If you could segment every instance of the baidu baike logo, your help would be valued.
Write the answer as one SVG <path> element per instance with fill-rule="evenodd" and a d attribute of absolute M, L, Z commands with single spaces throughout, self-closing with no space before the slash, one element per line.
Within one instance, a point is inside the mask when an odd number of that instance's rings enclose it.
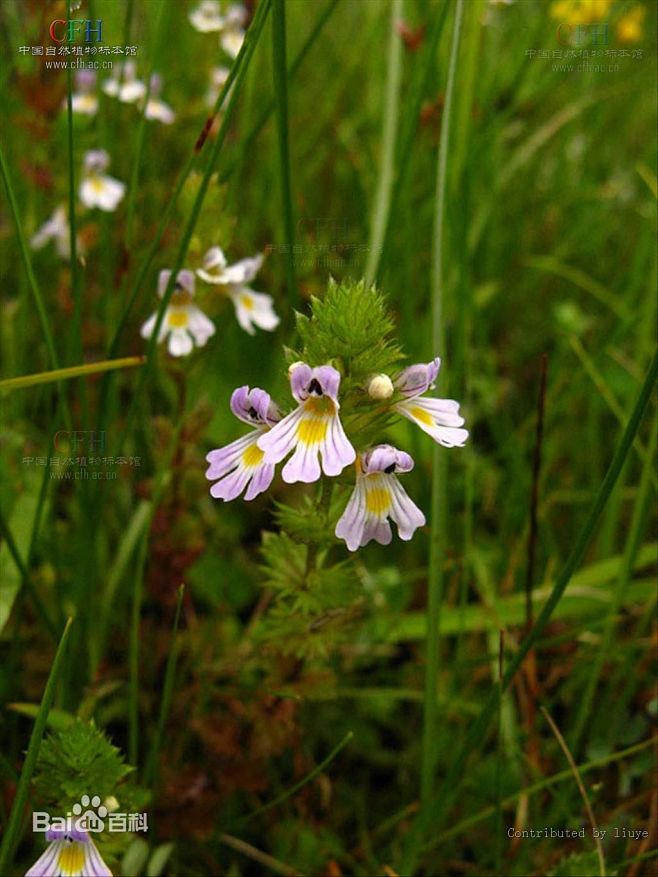
<path fill-rule="evenodd" d="M 73 831 L 87 834 L 104 832 L 135 832 L 148 830 L 147 815 L 142 813 L 132 813 L 118 812 L 118 805 L 115 799 L 108 799 L 103 803 L 98 795 L 91 796 L 84 794 L 78 803 L 74 804 L 70 813 L 63 817 L 54 817 L 44 811 L 33 811 L 32 828 L 33 832 L 69 832 Z"/>

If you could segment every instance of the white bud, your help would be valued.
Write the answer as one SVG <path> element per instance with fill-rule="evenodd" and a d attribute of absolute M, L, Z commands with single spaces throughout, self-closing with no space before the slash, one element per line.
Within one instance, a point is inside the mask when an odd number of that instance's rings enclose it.
<path fill-rule="evenodd" d="M 119 803 L 115 796 L 109 796 L 104 800 L 104 805 L 109 813 L 115 812 L 119 807 Z"/>
<path fill-rule="evenodd" d="M 393 394 L 394 390 L 393 383 L 387 374 L 379 374 L 371 379 L 368 385 L 368 393 L 371 398 L 377 400 L 382 400 L 389 399 Z"/>

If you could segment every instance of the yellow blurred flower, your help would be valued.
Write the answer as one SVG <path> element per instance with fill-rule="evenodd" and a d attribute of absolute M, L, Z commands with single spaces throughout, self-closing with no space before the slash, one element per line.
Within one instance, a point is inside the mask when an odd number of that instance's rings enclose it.
<path fill-rule="evenodd" d="M 551 6 L 551 17 L 573 26 L 597 23 L 607 16 L 615 0 L 555 0 Z"/>
<path fill-rule="evenodd" d="M 636 5 L 623 15 L 619 19 L 616 24 L 616 32 L 617 40 L 623 44 L 628 44 L 637 42 L 642 38 L 643 32 L 643 26 L 646 13 L 645 7 L 641 5 Z"/>

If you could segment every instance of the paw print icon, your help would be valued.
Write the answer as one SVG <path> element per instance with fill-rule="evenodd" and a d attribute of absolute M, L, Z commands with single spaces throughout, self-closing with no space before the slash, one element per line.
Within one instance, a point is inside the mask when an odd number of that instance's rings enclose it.
<path fill-rule="evenodd" d="M 99 796 L 90 797 L 85 794 L 81 798 L 79 803 L 74 804 L 72 809 L 75 819 L 75 823 L 77 828 L 90 832 L 102 832 L 104 828 L 104 819 L 108 813 L 107 808 L 101 804 L 101 800 Z"/>

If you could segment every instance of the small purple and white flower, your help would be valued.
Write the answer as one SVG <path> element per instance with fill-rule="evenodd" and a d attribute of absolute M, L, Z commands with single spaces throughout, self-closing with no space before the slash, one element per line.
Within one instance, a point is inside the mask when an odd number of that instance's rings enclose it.
<path fill-rule="evenodd" d="M 245 36 L 245 27 L 248 15 L 247 10 L 245 5 L 241 3 L 234 3 L 229 6 L 226 14 L 223 19 L 222 28 L 220 34 L 220 44 L 223 50 L 232 58 L 236 58 L 242 46 Z"/>
<path fill-rule="evenodd" d="M 111 77 L 105 80 L 102 86 L 103 91 L 109 96 L 118 98 L 122 103 L 136 103 L 144 97 L 147 91 L 146 84 L 142 81 L 137 79 L 137 67 L 135 61 L 129 59 L 122 62 L 114 63 Z"/>
<path fill-rule="evenodd" d="M 336 476 L 347 466 L 354 462 L 356 454 L 344 431 L 339 416 L 338 392 L 341 378 L 339 372 L 329 364 L 314 369 L 304 363 L 299 362 L 292 365 L 289 370 L 292 394 L 299 404 L 298 408 L 289 414 L 272 429 L 258 440 L 258 447 L 265 452 L 265 462 L 275 464 L 284 459 L 290 452 L 295 451 L 282 470 L 282 477 L 285 482 L 292 483 L 299 481 L 310 483 L 320 479 L 322 470 L 327 476 Z M 319 455 L 322 459 L 322 469 L 319 462 Z"/>
<path fill-rule="evenodd" d="M 258 446 L 257 441 L 281 420 L 281 416 L 279 410 L 267 392 L 259 388 L 251 389 L 246 385 L 235 390 L 231 397 L 231 410 L 238 419 L 256 428 L 250 433 L 222 448 L 211 451 L 206 458 L 210 465 L 206 472 L 206 479 L 216 481 L 209 491 L 214 498 L 230 501 L 238 497 L 246 489 L 244 499 L 250 501 L 268 488 L 273 480 L 275 468 L 274 464 L 264 461 L 265 454 Z"/>
<path fill-rule="evenodd" d="M 392 533 L 389 518 L 396 523 L 399 537 L 405 541 L 411 540 L 416 529 L 424 525 L 426 521 L 424 514 L 409 497 L 400 483 L 395 473 L 412 471 L 414 464 L 410 455 L 389 445 L 384 444 L 375 447 L 359 456 L 356 466 L 357 472 L 356 485 L 343 514 L 336 525 L 335 533 L 337 537 L 344 540 L 350 551 L 355 551 L 374 539 L 384 546 L 392 541 Z"/>
<path fill-rule="evenodd" d="M 49 844 L 46 850 L 26 873 L 25 877 L 112 877 L 112 873 L 104 862 L 91 838 L 86 831 L 73 827 L 72 822 L 64 829 L 49 829 L 46 833 L 46 839 Z"/>
<path fill-rule="evenodd" d="M 191 24 L 198 31 L 203 33 L 216 32 L 221 31 L 225 20 L 221 14 L 221 8 L 219 0 L 201 0 L 197 7 L 190 11 L 188 17 Z"/>
<path fill-rule="evenodd" d="M 150 85 L 150 91 L 144 112 L 146 118 L 150 120 L 156 120 L 168 125 L 172 124 L 175 121 L 176 115 L 174 111 L 160 96 L 162 88 L 162 79 L 159 74 L 155 73 L 151 76 Z M 142 101 L 139 105 L 143 105 Z"/>
<path fill-rule="evenodd" d="M 71 97 L 71 112 L 91 116 L 96 115 L 98 108 L 98 97 L 96 93 L 96 82 L 97 76 L 94 70 L 83 68 L 75 72 L 75 89 Z M 67 102 L 66 98 L 62 106 L 67 107 Z"/>
<path fill-rule="evenodd" d="M 467 430 L 461 428 L 465 420 L 459 415 L 459 403 L 455 401 L 426 397 L 421 398 L 426 391 L 433 388 L 440 366 L 440 358 L 436 357 L 431 363 L 413 365 L 404 370 L 395 381 L 395 387 L 405 398 L 392 406 L 394 410 L 417 425 L 438 443 L 447 447 L 463 446 L 469 435 Z"/>
<path fill-rule="evenodd" d="M 169 335 L 168 350 L 172 356 L 185 356 L 192 352 L 195 345 L 199 347 L 204 346 L 210 337 L 215 334 L 215 327 L 212 321 L 197 307 L 192 302 L 195 290 L 195 276 L 190 270 L 183 270 L 178 273 L 173 291 L 161 323 L 157 339 L 159 344 Z M 157 318 L 157 311 L 141 326 L 141 336 L 147 340 L 151 337 L 155 329 Z M 158 286 L 158 295 L 161 299 L 165 293 L 172 271 L 164 270 L 159 273 Z"/>
<path fill-rule="evenodd" d="M 85 153 L 83 176 L 79 189 L 79 197 L 86 208 L 98 208 L 107 212 L 114 211 L 124 196 L 126 187 L 124 183 L 104 173 L 109 166 L 110 160 L 108 153 L 104 150 L 92 150 Z"/>
<path fill-rule="evenodd" d="M 30 246 L 34 249 L 42 249 L 50 240 L 54 241 L 58 256 L 67 261 L 70 257 L 70 230 L 66 207 L 58 206 L 50 217 L 35 233 L 30 240 Z M 78 253 L 82 250 L 81 242 L 78 237 L 77 241 Z"/>
<path fill-rule="evenodd" d="M 197 270 L 197 276 L 204 281 L 217 287 L 222 292 L 230 297 L 234 305 L 239 324 L 248 334 L 255 334 L 254 325 L 269 332 L 274 330 L 281 320 L 274 311 L 272 297 L 264 293 L 254 291 L 247 284 L 254 279 L 262 265 L 264 256 L 261 254 L 241 260 L 229 266 L 225 255 L 219 246 L 214 246 L 205 253 L 203 268 Z"/>

